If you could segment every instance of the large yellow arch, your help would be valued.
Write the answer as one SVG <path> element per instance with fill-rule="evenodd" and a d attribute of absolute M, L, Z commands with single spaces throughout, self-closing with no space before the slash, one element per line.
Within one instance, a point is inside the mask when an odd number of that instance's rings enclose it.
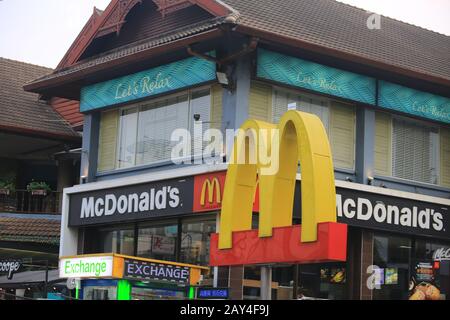
<path fill-rule="evenodd" d="M 324 126 L 317 116 L 297 111 L 288 111 L 281 119 L 278 126 L 265 122 L 253 120 L 247 120 L 241 128 L 244 131 L 252 130 L 257 133 L 262 129 L 279 129 L 279 167 L 274 175 L 260 175 L 259 179 L 260 187 L 259 237 L 271 237 L 273 227 L 291 226 L 294 200 L 296 177 L 299 162 L 301 163 L 302 181 L 302 242 L 311 242 L 317 240 L 317 224 L 324 222 L 336 222 L 336 199 L 333 164 L 329 142 Z M 243 164 L 232 160 L 228 169 L 224 192 L 220 223 L 219 242 L 219 249 L 232 249 L 232 232 L 241 231 L 251 230 L 252 224 L 252 211 L 254 195 L 256 190 L 256 177 L 262 166 L 260 162 Z M 232 159 L 249 147 L 244 139 L 235 139 L 233 150 Z M 260 142 L 256 136 L 257 148 L 264 148 L 270 153 L 272 149 L 270 139 Z"/>

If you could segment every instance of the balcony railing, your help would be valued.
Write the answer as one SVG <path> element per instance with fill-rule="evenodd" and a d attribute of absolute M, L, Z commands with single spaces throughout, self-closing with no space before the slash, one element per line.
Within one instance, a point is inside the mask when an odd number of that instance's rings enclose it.
<path fill-rule="evenodd" d="M 60 214 L 60 192 L 49 191 L 44 193 L 36 192 L 29 192 L 26 190 L 17 190 L 13 192 L 7 192 L 4 190 L 0 190 L 0 212 L 29 213 L 37 213 Z"/>

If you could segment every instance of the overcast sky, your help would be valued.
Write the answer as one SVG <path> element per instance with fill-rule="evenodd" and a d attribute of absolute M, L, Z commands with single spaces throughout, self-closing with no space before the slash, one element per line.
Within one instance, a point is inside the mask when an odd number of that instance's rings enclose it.
<path fill-rule="evenodd" d="M 110 0 L 0 0 L 0 56 L 54 68 L 59 62 L 92 13 L 93 5 L 101 9 L 105 9 Z M 372 12 L 378 13 L 448 35 L 450 36 L 450 0 L 339 0 L 343 2 L 354 5 Z"/>

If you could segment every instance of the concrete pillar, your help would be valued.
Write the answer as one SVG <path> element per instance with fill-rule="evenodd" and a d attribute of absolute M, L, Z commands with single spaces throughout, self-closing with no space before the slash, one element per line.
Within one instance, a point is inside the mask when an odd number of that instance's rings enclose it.
<path fill-rule="evenodd" d="M 367 273 L 368 267 L 373 265 L 373 252 L 374 248 L 373 243 L 373 233 L 369 231 L 363 230 L 361 234 L 361 275 L 360 286 L 361 284 L 360 293 L 360 300 L 373 300 L 373 288 L 369 288 L 368 283 L 369 278 L 372 274 Z"/>
<path fill-rule="evenodd" d="M 271 300 L 272 298 L 272 267 L 268 266 L 262 266 L 261 269 L 261 300 Z"/>
<path fill-rule="evenodd" d="M 363 184 L 368 184 L 368 177 L 374 177 L 374 157 L 375 135 L 375 111 L 364 107 L 359 107 L 357 111 L 356 138 L 356 182 Z"/>
<path fill-rule="evenodd" d="M 236 62 L 234 76 L 236 83 L 236 88 L 233 92 L 226 89 L 223 90 L 223 124 L 222 129 L 225 134 L 227 129 L 238 129 L 249 117 L 249 100 L 251 77 L 251 59 L 249 55 L 242 57 Z M 226 143 L 227 151 L 227 155 L 230 155 L 231 148 L 233 143 L 233 137 L 228 135 Z"/>
<path fill-rule="evenodd" d="M 75 174 L 74 172 L 75 168 L 73 159 L 67 160 L 57 160 L 57 192 L 59 192 L 59 203 L 58 201 L 59 208 L 59 212 L 61 209 L 63 196 L 63 192 L 64 188 L 71 187 L 75 184 L 74 178 Z"/>
<path fill-rule="evenodd" d="M 99 136 L 100 118 L 100 114 L 101 113 L 97 112 L 92 114 L 88 114 L 84 116 L 83 132 L 82 147 L 81 164 L 80 169 L 80 176 L 86 177 L 86 182 L 94 182 L 96 174 L 97 168 L 98 154 Z"/>

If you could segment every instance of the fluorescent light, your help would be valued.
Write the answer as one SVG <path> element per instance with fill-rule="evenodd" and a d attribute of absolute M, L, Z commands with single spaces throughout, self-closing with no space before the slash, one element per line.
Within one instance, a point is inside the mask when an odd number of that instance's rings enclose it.
<path fill-rule="evenodd" d="M 221 72 L 217 72 L 216 75 L 217 73 L 217 78 L 219 83 L 225 85 L 229 85 L 229 83 L 228 78 L 226 74 Z"/>

